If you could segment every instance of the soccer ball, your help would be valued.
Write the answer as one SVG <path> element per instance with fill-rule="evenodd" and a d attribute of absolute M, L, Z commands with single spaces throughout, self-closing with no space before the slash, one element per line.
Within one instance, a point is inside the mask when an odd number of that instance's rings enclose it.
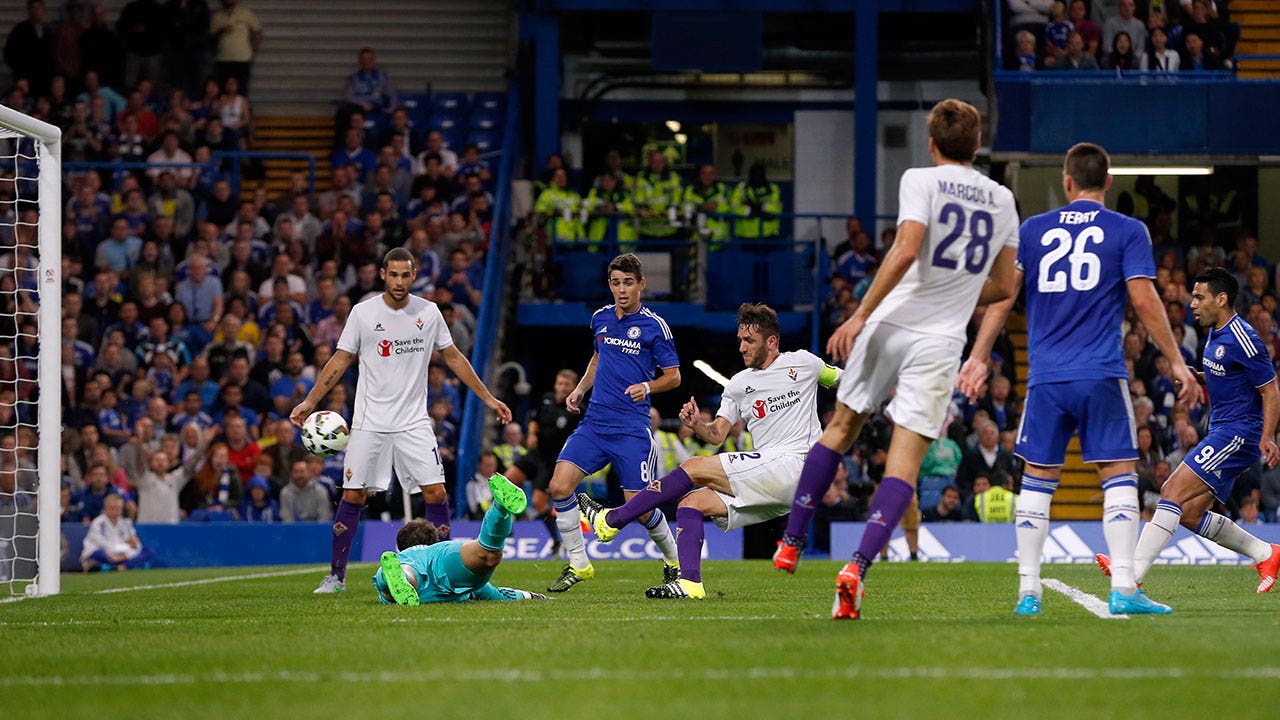
<path fill-rule="evenodd" d="M 303 446 L 308 452 L 321 457 L 331 457 L 344 450 L 349 440 L 349 430 L 347 424 L 340 414 L 329 411 L 318 411 L 307 417 L 303 424 L 301 434 Z"/>

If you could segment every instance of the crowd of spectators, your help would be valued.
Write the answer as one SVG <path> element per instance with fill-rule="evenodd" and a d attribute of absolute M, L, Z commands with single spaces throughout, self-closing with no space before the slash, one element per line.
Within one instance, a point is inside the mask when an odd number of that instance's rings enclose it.
<path fill-rule="evenodd" d="M 1231 69 L 1240 27 L 1229 19 L 1228 0 L 1145 0 L 1139 4 L 1136 0 L 1008 0 L 1006 4 L 1005 68 L 1029 72 L 1045 70 L 1186 72 Z"/>
<path fill-rule="evenodd" d="M 332 160 L 332 181 L 317 193 L 303 173 L 293 173 L 284 192 L 271 197 L 263 185 L 239 193 L 212 154 L 245 147 L 252 113 L 245 93 L 263 29 L 251 11 L 231 0 L 212 13 L 204 0 L 133 0 L 113 23 L 105 6 L 67 2 L 56 22 L 47 22 L 45 3 L 35 0 L 6 40 L 5 59 L 15 78 L 5 104 L 63 128 L 63 161 L 137 162 L 143 167 L 64 172 L 62 327 L 63 520 L 88 524 L 102 514 L 105 499 L 118 495 L 124 520 L 165 523 L 211 520 L 266 522 L 330 519 L 341 476 L 343 456 L 324 459 L 304 454 L 287 416 L 332 353 L 352 304 L 382 291 L 377 266 L 387 249 L 405 246 L 418 258 L 421 272 L 412 290 L 438 303 L 460 351 L 471 353 L 492 205 L 490 168 L 472 146 L 456 156 L 439 134 L 413 128 L 391 87 L 377 107 L 359 104 L 380 82 L 348 82 L 346 98 L 355 102 Z M 34 297 L 36 261 L 34 167 L 0 176 L 0 265 L 14 271 L 0 279 L 2 309 L 33 313 L 1 322 L 0 333 L 18 341 L 0 349 L 0 463 L 10 467 L 0 494 L 4 501 L 34 507 L 35 439 L 26 425 L 34 424 Z M 455 456 L 462 395 L 442 364 L 430 370 L 430 406 L 447 472 Z M 326 407 L 350 418 L 355 371 L 327 397 Z M 372 500 L 370 511 L 399 513 L 398 497 Z M 356 79 L 376 73 L 372 51 L 363 51 Z M 366 126 L 364 111 L 386 111 L 386 123 Z"/>

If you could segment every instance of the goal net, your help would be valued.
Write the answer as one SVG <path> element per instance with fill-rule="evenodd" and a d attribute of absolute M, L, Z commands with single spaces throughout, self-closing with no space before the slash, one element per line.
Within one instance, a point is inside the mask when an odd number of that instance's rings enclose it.
<path fill-rule="evenodd" d="M 0 596 L 49 595 L 59 592 L 61 492 L 60 451 L 61 417 L 61 194 L 60 129 L 0 105 Z"/>

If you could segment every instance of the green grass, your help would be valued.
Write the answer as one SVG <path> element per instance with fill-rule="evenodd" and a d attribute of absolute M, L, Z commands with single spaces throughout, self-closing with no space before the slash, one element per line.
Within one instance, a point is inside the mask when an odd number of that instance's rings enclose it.
<path fill-rule="evenodd" d="M 1057 593 L 1046 591 L 1043 617 L 1013 617 L 1016 583 L 1013 566 L 1000 564 L 880 564 L 872 570 L 862 621 L 837 623 L 828 620 L 837 563 L 805 561 L 796 577 L 776 573 L 763 561 L 707 563 L 705 601 L 650 601 L 642 590 L 661 576 L 658 563 L 598 563 L 597 578 L 547 602 L 430 605 L 414 608 L 379 605 L 367 581 L 373 566 L 353 566 L 346 594 L 321 597 L 310 594 L 323 572 L 106 594 L 100 590 L 291 569 L 287 568 L 164 570 L 65 577 L 62 596 L 0 605 L 0 718 L 334 717 L 675 718 L 1058 718 L 1185 717 L 1276 718 L 1280 673 L 1280 594 L 1255 595 L 1256 575 L 1247 567 L 1156 567 L 1148 581 L 1149 594 L 1176 607 L 1174 616 L 1103 621 Z M 539 590 L 558 574 L 558 565 L 513 561 L 498 569 L 499 584 Z M 1045 574 L 1103 598 L 1106 582 L 1092 566 L 1047 566 Z"/>

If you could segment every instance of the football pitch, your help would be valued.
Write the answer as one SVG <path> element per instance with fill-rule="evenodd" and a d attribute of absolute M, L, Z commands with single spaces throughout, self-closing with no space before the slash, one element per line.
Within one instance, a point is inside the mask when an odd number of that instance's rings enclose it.
<path fill-rule="evenodd" d="M 777 573 L 764 561 L 706 563 L 706 601 L 647 601 L 642 590 L 660 578 L 660 564 L 652 562 L 597 562 L 597 578 L 548 601 L 431 605 L 413 608 L 379 605 L 368 582 L 372 565 L 352 565 L 346 594 L 317 597 L 310 592 L 328 568 L 227 568 L 65 576 L 62 596 L 0 604 L 2 717 L 11 718 L 489 718 L 1035 718 L 1278 717 L 1280 695 L 1280 593 L 1255 595 L 1256 574 L 1246 566 L 1156 567 L 1147 580 L 1148 593 L 1176 608 L 1174 616 L 1103 620 L 1062 593 L 1046 590 L 1042 617 L 1014 617 L 1015 569 L 1009 564 L 878 564 L 870 573 L 863 620 L 837 623 L 828 619 L 838 563 L 806 560 L 795 577 Z M 529 562 L 504 563 L 495 577 L 501 585 L 538 590 L 558 575 L 559 565 Z M 1049 565 L 1044 575 L 1101 600 L 1107 581 L 1091 566 Z"/>

